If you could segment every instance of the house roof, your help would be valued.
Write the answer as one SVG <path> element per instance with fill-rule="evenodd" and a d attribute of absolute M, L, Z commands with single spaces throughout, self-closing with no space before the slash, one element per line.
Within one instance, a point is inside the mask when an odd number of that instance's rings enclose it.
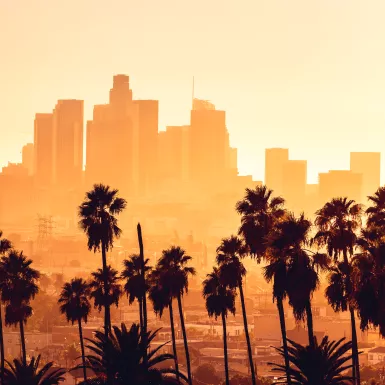
<path fill-rule="evenodd" d="M 381 346 L 382 347 L 377 347 L 373 349 L 368 351 L 368 353 L 385 353 L 385 347 Z"/>

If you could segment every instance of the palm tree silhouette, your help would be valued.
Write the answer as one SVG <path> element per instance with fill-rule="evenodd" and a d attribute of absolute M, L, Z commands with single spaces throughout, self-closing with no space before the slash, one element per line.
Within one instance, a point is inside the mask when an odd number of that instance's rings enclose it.
<path fill-rule="evenodd" d="M 88 241 L 88 248 L 95 252 L 101 249 L 102 255 L 102 261 L 103 271 L 107 270 L 107 263 L 106 252 L 113 247 L 114 239 L 119 238 L 121 234 L 121 230 L 118 226 L 118 221 L 116 216 L 120 214 L 126 207 L 126 201 L 122 198 L 118 197 L 118 190 L 112 189 L 108 186 L 101 184 L 95 184 L 92 190 L 86 193 L 85 201 L 79 207 L 79 216 L 80 218 L 79 225 L 87 235 Z M 111 326 L 109 301 L 107 299 L 103 301 L 106 305 L 105 308 L 104 327 L 107 336 Z M 103 286 L 108 286 L 106 281 Z M 107 279 L 107 273 L 103 276 Z"/>
<path fill-rule="evenodd" d="M 94 307 L 98 309 L 99 313 L 103 308 L 109 308 L 114 304 L 118 308 L 119 300 L 122 294 L 122 289 L 120 283 L 119 285 L 120 278 L 117 270 L 113 269 L 109 264 L 105 270 L 99 269 L 96 271 L 91 273 L 91 281 L 89 282 L 90 296 L 94 301 Z"/>
<path fill-rule="evenodd" d="M 333 271 L 329 280 L 330 284 L 326 292 L 329 301 L 335 309 L 345 311 L 347 307 L 350 313 L 351 323 L 353 358 L 354 363 L 353 370 L 354 383 L 360 384 L 360 377 L 358 349 L 354 307 L 354 289 L 352 279 L 352 267 L 350 262 L 354 252 L 354 247 L 357 240 L 357 232 L 361 224 L 362 206 L 345 197 L 333 199 L 316 212 L 315 224 L 318 230 L 313 240 L 318 246 L 325 247 L 330 258 L 334 259 L 334 266 Z"/>
<path fill-rule="evenodd" d="M 151 284 L 149 290 L 149 298 L 152 303 L 155 314 L 160 316 L 161 319 L 164 309 L 167 308 L 169 309 L 170 326 L 171 330 L 173 351 L 174 359 L 175 369 L 177 373 L 177 380 L 179 380 L 178 374 L 179 370 L 177 354 L 175 328 L 173 310 L 173 304 L 172 306 L 173 296 L 171 290 L 168 284 L 167 277 L 162 271 L 158 269 L 154 269 L 150 274 L 149 279 Z"/>
<path fill-rule="evenodd" d="M 4 381 L 4 374 L 5 362 L 4 347 L 3 328 L 2 305 L 1 300 L 0 302 L 0 353 L 1 357 L 0 358 L 1 362 L 0 367 L 1 372 L 0 375 L 0 380 L 2 384 Z M 4 238 L 3 237 L 3 233 L 0 229 L 0 256 L 2 256 L 6 253 L 12 249 L 12 244 L 8 239 Z M 0 270 L 0 281 L 3 281 L 5 277 L 4 276 L 4 272 Z M 1 298 L 1 293 L 0 296 Z"/>
<path fill-rule="evenodd" d="M 23 384 L 40 385 L 57 385 L 66 379 L 62 376 L 65 374 L 65 370 L 61 368 L 52 369 L 53 361 L 46 364 L 39 369 L 40 360 L 41 356 L 40 355 L 36 358 L 32 357 L 29 363 L 24 362 L 17 359 L 13 360 L 13 363 L 7 362 L 9 368 L 5 368 L 5 378 L 4 385 L 19 385 Z"/>
<path fill-rule="evenodd" d="M 106 340 L 105 334 L 100 332 L 96 332 L 94 340 L 88 340 L 90 344 L 86 346 L 92 351 L 92 355 L 88 356 L 89 366 L 95 373 L 99 377 L 107 377 L 114 378 L 120 384 L 126 384 L 139 385 L 146 384 L 161 385 L 176 384 L 175 379 L 176 371 L 168 368 L 164 369 L 157 368 L 156 366 L 174 358 L 171 354 L 159 354 L 159 352 L 167 343 L 162 344 L 151 350 L 149 350 L 151 342 L 153 343 L 157 333 L 148 332 L 144 341 L 139 325 L 133 324 L 129 330 L 125 325 L 121 323 L 121 328 L 114 326 L 113 331 Z M 184 375 L 179 373 L 179 377 L 187 381 Z M 147 354 L 147 360 L 144 359 Z"/>
<path fill-rule="evenodd" d="M 375 227 L 382 228 L 384 231 L 385 225 L 385 187 L 379 187 L 373 195 L 368 197 L 369 202 L 371 203 L 371 206 L 366 209 L 367 219 L 367 227 Z"/>
<path fill-rule="evenodd" d="M 283 207 L 284 199 L 280 197 L 272 197 L 273 191 L 264 186 L 258 186 L 254 189 L 247 188 L 244 198 L 236 203 L 236 210 L 241 216 L 241 225 L 238 233 L 243 237 L 248 248 L 253 257 L 258 257 L 258 262 L 266 250 L 266 238 L 269 233 L 277 222 L 285 215 L 285 211 Z"/>
<path fill-rule="evenodd" d="M 330 341 L 326 335 L 319 345 L 316 337 L 313 345 L 303 346 L 290 340 L 289 355 L 289 360 L 291 365 L 289 370 L 295 384 L 302 385 L 347 385 L 352 383 L 352 377 L 342 374 L 352 367 L 344 364 L 353 358 L 351 355 L 346 355 L 352 346 L 351 342 L 343 343 L 344 339 L 337 341 Z M 270 364 L 275 367 L 271 370 L 281 373 L 285 373 L 287 369 L 284 365 Z M 277 350 L 283 357 L 285 353 L 281 347 Z M 278 383 L 285 383 L 285 377 L 281 377 Z"/>
<path fill-rule="evenodd" d="M 150 265 L 148 267 L 149 259 L 144 260 L 145 277 L 146 283 L 143 283 L 142 274 L 142 263 L 140 255 L 134 254 L 127 259 L 123 261 L 124 268 L 120 276 L 127 281 L 124 286 L 124 290 L 128 297 L 130 306 L 137 299 L 139 306 L 139 316 L 141 331 L 143 327 L 143 297 L 147 292 L 149 288 L 147 281 L 148 275 L 151 270 Z"/>
<path fill-rule="evenodd" d="M 162 255 L 158 262 L 157 267 L 162 273 L 165 280 L 167 280 L 169 289 L 172 297 L 177 299 L 185 350 L 187 368 L 189 383 L 189 385 L 192 385 L 191 365 L 184 319 L 182 303 L 182 298 L 184 293 L 187 293 L 188 289 L 188 279 L 190 275 L 195 275 L 195 269 L 186 265 L 191 261 L 192 258 L 186 254 L 185 250 L 184 250 L 178 246 L 173 246 L 166 250 L 163 250 Z"/>
<path fill-rule="evenodd" d="M 235 314 L 235 300 L 236 294 L 235 289 L 224 285 L 221 278 L 221 274 L 218 268 L 214 267 L 212 273 L 208 274 L 203 283 L 203 296 L 206 301 L 206 308 L 210 317 L 214 316 L 216 320 L 220 316 L 222 320 L 223 332 L 224 358 L 226 382 L 226 385 L 230 385 L 229 378 L 227 346 L 227 340 L 226 319 L 228 312 Z"/>
<path fill-rule="evenodd" d="M 29 302 L 35 297 L 38 291 L 37 281 L 39 277 L 39 272 L 31 267 L 32 260 L 28 259 L 20 252 L 13 250 L 6 255 L 2 257 L 0 261 L 0 271 L 4 272 L 4 279 L 0 283 L 0 288 L 2 301 L 6 304 L 6 308 L 5 321 L 6 325 L 19 325 L 21 341 L 23 364 L 26 365 L 26 351 L 24 331 L 24 325 L 32 314 L 32 309 Z"/>
<path fill-rule="evenodd" d="M 246 274 L 246 270 L 241 260 L 246 256 L 247 252 L 246 246 L 243 244 L 242 240 L 235 236 L 231 236 L 231 237 L 223 239 L 220 245 L 217 249 L 217 260 L 220 270 L 221 280 L 224 285 L 234 289 L 238 288 L 240 295 L 244 327 L 248 352 L 249 364 L 251 372 L 252 384 L 256 385 L 255 371 L 254 366 L 251 345 L 248 328 L 246 309 L 243 290 L 243 278 Z"/>
<path fill-rule="evenodd" d="M 79 335 L 81 347 L 84 381 L 87 381 L 83 335 L 82 330 L 82 320 L 86 323 L 91 310 L 91 306 L 88 298 L 90 294 L 90 289 L 87 283 L 81 278 L 74 278 L 69 282 L 64 284 L 63 288 L 58 301 L 60 308 L 60 312 L 66 316 L 68 322 L 72 322 L 72 326 L 76 322 L 78 323 Z"/>

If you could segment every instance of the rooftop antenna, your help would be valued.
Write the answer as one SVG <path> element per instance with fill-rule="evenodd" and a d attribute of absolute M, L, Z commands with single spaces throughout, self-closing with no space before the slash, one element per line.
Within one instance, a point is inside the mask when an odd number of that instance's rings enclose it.
<path fill-rule="evenodd" d="M 195 82 L 194 77 L 193 75 L 192 88 L 192 109 L 194 109 L 194 92 Z"/>

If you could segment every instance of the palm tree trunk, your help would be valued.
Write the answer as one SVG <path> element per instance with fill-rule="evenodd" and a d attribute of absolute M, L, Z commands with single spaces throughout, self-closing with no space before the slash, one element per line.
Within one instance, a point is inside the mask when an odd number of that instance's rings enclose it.
<path fill-rule="evenodd" d="M 169 305 L 169 312 L 171 331 L 172 337 L 173 351 L 175 367 L 175 371 L 177 372 L 177 381 L 179 384 L 179 371 L 177 355 L 176 340 L 174 324 L 173 311 L 172 302 L 172 298 Z"/>
<path fill-rule="evenodd" d="M 3 333 L 2 314 L 2 306 L 0 302 L 0 344 L 1 364 L 0 382 L 1 384 L 2 385 L 4 384 L 4 372 L 5 362 L 4 343 Z"/>
<path fill-rule="evenodd" d="M 243 316 L 244 328 L 246 339 L 248 352 L 249 362 L 251 372 L 252 384 L 256 385 L 256 379 L 254 365 L 253 360 L 253 356 L 251 346 L 250 338 L 248 328 L 247 316 L 246 311 L 244 297 L 242 282 L 241 280 L 239 283 L 240 301 L 241 299 L 242 312 Z"/>
<path fill-rule="evenodd" d="M 188 375 L 189 385 L 192 385 L 192 381 L 191 368 L 189 352 L 187 338 L 184 320 L 181 298 L 179 294 L 177 297 L 179 312 L 183 337 L 186 358 L 186 362 Z"/>
<path fill-rule="evenodd" d="M 106 289 L 108 284 L 107 281 L 107 277 L 106 272 L 107 268 L 106 253 L 106 247 L 103 241 L 102 244 L 102 262 L 103 266 L 104 284 L 105 293 L 106 297 L 108 293 L 107 293 Z M 105 308 L 104 327 L 106 339 L 108 338 L 108 335 L 111 327 L 110 312 L 110 307 L 106 303 Z"/>
<path fill-rule="evenodd" d="M 83 371 L 84 381 L 86 384 L 87 380 L 86 371 L 85 354 L 83 337 L 81 321 L 81 319 L 78 319 L 79 336 L 80 340 L 81 349 L 82 359 Z"/>
<path fill-rule="evenodd" d="M 289 372 L 289 359 L 288 352 L 287 339 L 286 332 L 285 317 L 284 312 L 283 303 L 282 299 L 277 299 L 277 306 L 279 314 L 280 323 L 282 338 L 285 361 L 285 364 L 287 380 L 287 384 L 289 385 L 291 384 L 291 380 Z"/>
<path fill-rule="evenodd" d="M 138 239 L 140 251 L 141 265 L 142 282 L 144 285 L 144 289 L 145 287 L 145 274 L 144 253 L 143 241 L 142 237 L 141 226 L 139 222 L 137 226 Z M 142 299 L 143 317 L 143 321 L 142 338 L 144 342 L 144 346 L 148 347 L 147 346 L 147 313 L 146 298 L 146 294 L 144 291 Z M 145 349 L 145 351 L 144 362 L 147 363 L 147 349 Z"/>
<path fill-rule="evenodd" d="M 23 364 L 26 365 L 26 350 L 25 341 L 24 328 L 24 324 L 22 319 L 19 323 L 20 327 L 20 336 L 22 351 L 22 356 Z"/>
<path fill-rule="evenodd" d="M 357 335 L 355 319 L 354 308 L 350 306 L 349 308 L 351 319 L 351 325 L 352 343 L 353 363 L 355 371 L 353 371 L 353 373 L 355 372 L 355 377 L 353 380 L 355 384 L 360 385 L 360 372 L 359 361 L 358 348 Z"/>
<path fill-rule="evenodd" d="M 141 332 L 143 329 L 143 307 L 142 300 L 140 299 L 138 300 L 139 304 L 139 314 L 140 320 L 139 318 L 140 328 Z"/>
<path fill-rule="evenodd" d="M 308 332 L 309 344 L 310 346 L 314 346 L 314 337 L 313 322 L 313 318 L 311 304 L 310 299 L 309 299 L 306 304 L 306 310 L 307 322 Z"/>
<path fill-rule="evenodd" d="M 227 339 L 226 320 L 225 314 L 226 313 L 222 312 L 221 317 L 222 317 L 223 335 L 224 356 L 225 374 L 226 381 L 226 385 L 230 385 L 229 376 L 228 360 L 227 345 Z"/>

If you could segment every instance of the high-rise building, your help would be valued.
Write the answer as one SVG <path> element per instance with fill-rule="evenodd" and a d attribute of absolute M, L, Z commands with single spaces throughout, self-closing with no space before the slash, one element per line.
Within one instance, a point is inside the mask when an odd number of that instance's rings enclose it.
<path fill-rule="evenodd" d="M 24 145 L 22 149 L 22 163 L 24 167 L 28 170 L 28 175 L 31 176 L 33 175 L 34 163 L 34 147 L 33 143 L 29 143 L 25 145 Z"/>
<path fill-rule="evenodd" d="M 220 188 L 220 183 L 229 176 L 228 160 L 229 154 L 229 136 L 226 126 L 225 115 L 225 111 L 216 110 L 212 103 L 195 99 L 193 109 L 191 112 L 191 120 L 189 134 L 189 166 L 190 178 L 193 183 L 205 188 L 211 189 Z"/>
<path fill-rule="evenodd" d="M 154 189 L 156 185 L 157 154 L 158 152 L 158 114 L 159 104 L 157 100 L 137 100 L 133 102 L 138 106 L 138 147 L 137 164 L 134 162 L 134 173 L 138 175 L 133 179 L 138 181 L 139 194 L 144 195 Z"/>
<path fill-rule="evenodd" d="M 361 203 L 366 204 L 367 202 L 367 197 L 373 195 L 375 191 L 379 188 L 380 184 L 380 168 L 381 156 L 380 152 L 350 152 L 350 170 L 355 173 L 362 173 L 362 195 L 360 201 Z"/>
<path fill-rule="evenodd" d="M 307 160 L 287 160 L 283 165 L 282 188 L 283 196 L 286 201 L 288 209 L 299 212 L 304 210 L 304 205 L 306 192 L 307 176 Z"/>
<path fill-rule="evenodd" d="M 288 162 L 289 158 L 289 150 L 282 148 L 270 148 L 265 150 L 265 184 L 268 188 L 273 190 L 274 195 L 283 195 L 283 173 L 284 165 Z"/>
<path fill-rule="evenodd" d="M 355 173 L 349 170 L 332 170 L 328 172 L 319 174 L 319 194 L 320 204 L 323 205 L 332 198 L 343 197 L 347 197 L 348 199 L 352 199 L 358 202 L 360 201 L 362 194 L 362 173 Z"/>
<path fill-rule="evenodd" d="M 37 113 L 35 117 L 34 126 L 34 174 L 36 185 L 39 187 L 46 187 L 52 185 L 53 171 L 53 114 L 47 113 Z"/>
<path fill-rule="evenodd" d="M 83 157 L 83 108 L 84 102 L 81 100 L 59 100 L 54 110 L 53 115 L 53 180 L 56 186 L 65 190 L 70 190 L 79 189 L 82 183 Z"/>

